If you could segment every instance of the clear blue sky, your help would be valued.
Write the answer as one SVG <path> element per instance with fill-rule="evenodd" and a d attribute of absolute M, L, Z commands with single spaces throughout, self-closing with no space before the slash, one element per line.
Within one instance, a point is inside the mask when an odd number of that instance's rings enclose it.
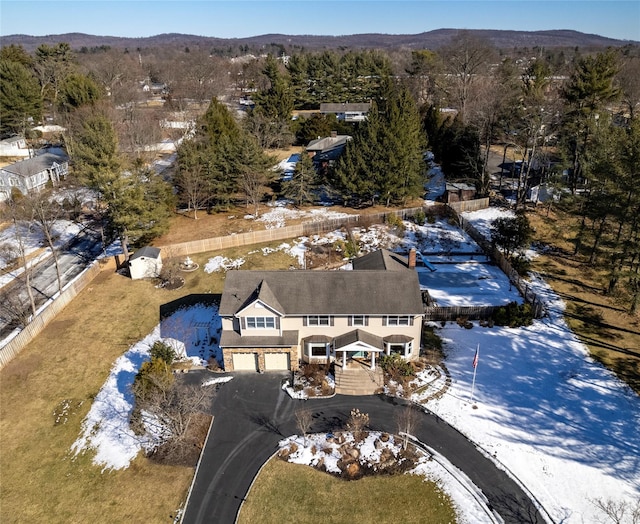
<path fill-rule="evenodd" d="M 0 0 L 0 35 L 18 34 L 41 35 L 79 32 L 97 35 L 140 37 L 173 32 L 225 38 L 237 38 L 273 33 L 289 34 L 338 35 L 369 33 L 413 34 L 441 28 L 531 30 L 570 29 L 614 38 L 640 41 L 640 0 L 560 0 L 556 1 L 510 0 L 299 0 L 292 1 L 210 0 L 180 1 L 135 0 L 129 1 L 93 0 L 34 1 L 29 0 Z"/>

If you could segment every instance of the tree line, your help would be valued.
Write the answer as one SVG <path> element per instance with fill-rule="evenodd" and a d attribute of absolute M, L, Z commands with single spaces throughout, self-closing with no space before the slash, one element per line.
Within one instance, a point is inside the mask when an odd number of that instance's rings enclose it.
<path fill-rule="evenodd" d="M 214 211 L 243 200 L 257 215 L 260 202 L 278 193 L 300 205 L 313 203 L 321 192 L 348 205 L 401 205 L 422 195 L 426 167 L 422 159 L 426 149 L 433 151 L 448 180 L 474 184 L 481 196 L 496 190 L 489 164 L 490 148 L 522 163 L 516 173 L 515 208 L 523 208 L 529 186 L 542 180 L 563 195 L 562 203 L 576 213 L 581 223 L 576 239 L 576 253 L 584 253 L 592 263 L 607 263 L 611 268 L 611 292 L 624 281 L 631 290 L 638 288 L 637 210 L 639 197 L 633 183 L 637 169 L 640 58 L 635 45 L 586 53 L 578 49 L 495 50 L 486 42 L 462 30 L 444 47 L 434 50 L 394 51 L 346 50 L 311 52 L 278 49 L 278 56 L 225 58 L 201 49 L 97 49 L 76 55 L 64 44 L 39 47 L 32 57 L 14 45 L 0 50 L 0 104 L 3 132 L 24 132 L 46 114 L 69 126 L 64 140 L 80 179 L 100 192 L 110 230 L 126 241 L 143 242 L 155 234 L 161 221 L 142 212 L 139 202 L 161 202 L 165 215 L 172 206 L 171 191 L 149 190 L 145 144 L 174 132 L 160 127 L 159 111 L 181 112 L 197 124 L 179 148 L 176 176 L 170 181 L 184 207 Z M 280 180 L 268 150 L 296 145 L 301 148 L 312 139 L 333 131 L 352 136 L 339 160 L 317 171 L 304 153 L 291 180 Z M 371 107 L 367 121 L 350 125 L 331 115 L 298 116 L 300 110 L 316 110 L 321 102 L 370 102 Z M 166 91 L 161 109 L 149 109 L 140 88 L 140 80 L 163 83 Z M 234 101 L 243 96 L 251 98 L 254 107 L 236 118 Z M 107 139 L 92 142 L 93 134 Z"/>

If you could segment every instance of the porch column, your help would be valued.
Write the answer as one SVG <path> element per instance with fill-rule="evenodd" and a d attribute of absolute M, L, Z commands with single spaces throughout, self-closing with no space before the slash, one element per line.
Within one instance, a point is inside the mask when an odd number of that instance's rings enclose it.
<path fill-rule="evenodd" d="M 376 353 L 373 351 L 371 351 L 371 369 L 374 370 L 375 370 L 375 357 Z"/>

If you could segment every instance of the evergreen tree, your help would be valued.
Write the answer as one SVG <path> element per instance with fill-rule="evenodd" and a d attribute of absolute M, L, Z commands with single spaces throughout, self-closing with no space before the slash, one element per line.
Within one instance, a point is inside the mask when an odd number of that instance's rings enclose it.
<path fill-rule="evenodd" d="M 296 205 L 301 206 L 307 204 L 312 204 L 317 198 L 317 192 L 321 185 L 320 177 L 316 171 L 310 156 L 303 150 L 300 154 L 300 160 L 297 162 L 292 179 L 282 183 L 282 192 L 284 197 L 293 201 Z"/>
<path fill-rule="evenodd" d="M 121 243 L 125 260 L 128 260 L 130 243 L 145 243 L 165 230 L 168 224 L 171 201 L 171 191 L 169 186 L 156 175 L 138 165 L 131 171 L 125 171 L 118 153 L 117 140 L 113 125 L 105 115 L 98 112 L 81 117 L 81 122 L 73 134 L 73 157 L 78 175 L 93 189 L 99 193 L 106 223 L 107 233 L 117 237 Z"/>
<path fill-rule="evenodd" d="M 88 76 L 77 73 L 72 73 L 65 78 L 61 86 L 61 91 L 59 97 L 59 101 L 61 108 L 67 111 L 73 110 L 85 105 L 93 104 L 101 98 L 101 91 L 97 84 Z"/>
<path fill-rule="evenodd" d="M 343 154 L 338 161 L 332 179 L 333 183 L 346 199 L 357 205 L 367 201 L 372 204 L 380 198 L 385 205 L 404 203 L 408 199 L 420 196 L 423 191 L 425 166 L 423 158 L 426 142 L 422 130 L 419 115 L 412 98 L 406 89 L 395 85 L 389 80 L 383 83 L 383 91 L 378 101 L 373 103 L 367 119 L 357 129 L 352 140 L 347 145 Z"/>
<path fill-rule="evenodd" d="M 575 193 L 578 184 L 590 177 L 588 152 L 589 146 L 605 104 L 615 100 L 620 96 L 620 91 L 614 83 L 618 67 L 617 59 L 611 50 L 594 56 L 586 56 L 579 60 L 564 92 L 564 97 L 568 105 L 568 110 L 565 116 L 563 140 L 571 162 L 570 179 L 571 190 Z"/>
<path fill-rule="evenodd" d="M 39 122 L 42 117 L 42 101 L 37 80 L 29 69 L 21 62 L 2 59 L 0 63 L 0 134 L 25 134 L 32 121 Z"/>

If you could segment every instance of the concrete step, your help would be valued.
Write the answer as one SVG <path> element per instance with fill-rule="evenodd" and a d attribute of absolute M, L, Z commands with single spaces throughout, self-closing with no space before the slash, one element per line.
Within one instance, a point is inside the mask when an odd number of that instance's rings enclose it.
<path fill-rule="evenodd" d="M 373 370 L 367 369 L 344 369 L 336 367 L 335 371 L 336 387 L 336 393 L 347 395 L 369 395 L 373 394 L 382 387 L 384 382 L 382 370 L 380 369 Z"/>

